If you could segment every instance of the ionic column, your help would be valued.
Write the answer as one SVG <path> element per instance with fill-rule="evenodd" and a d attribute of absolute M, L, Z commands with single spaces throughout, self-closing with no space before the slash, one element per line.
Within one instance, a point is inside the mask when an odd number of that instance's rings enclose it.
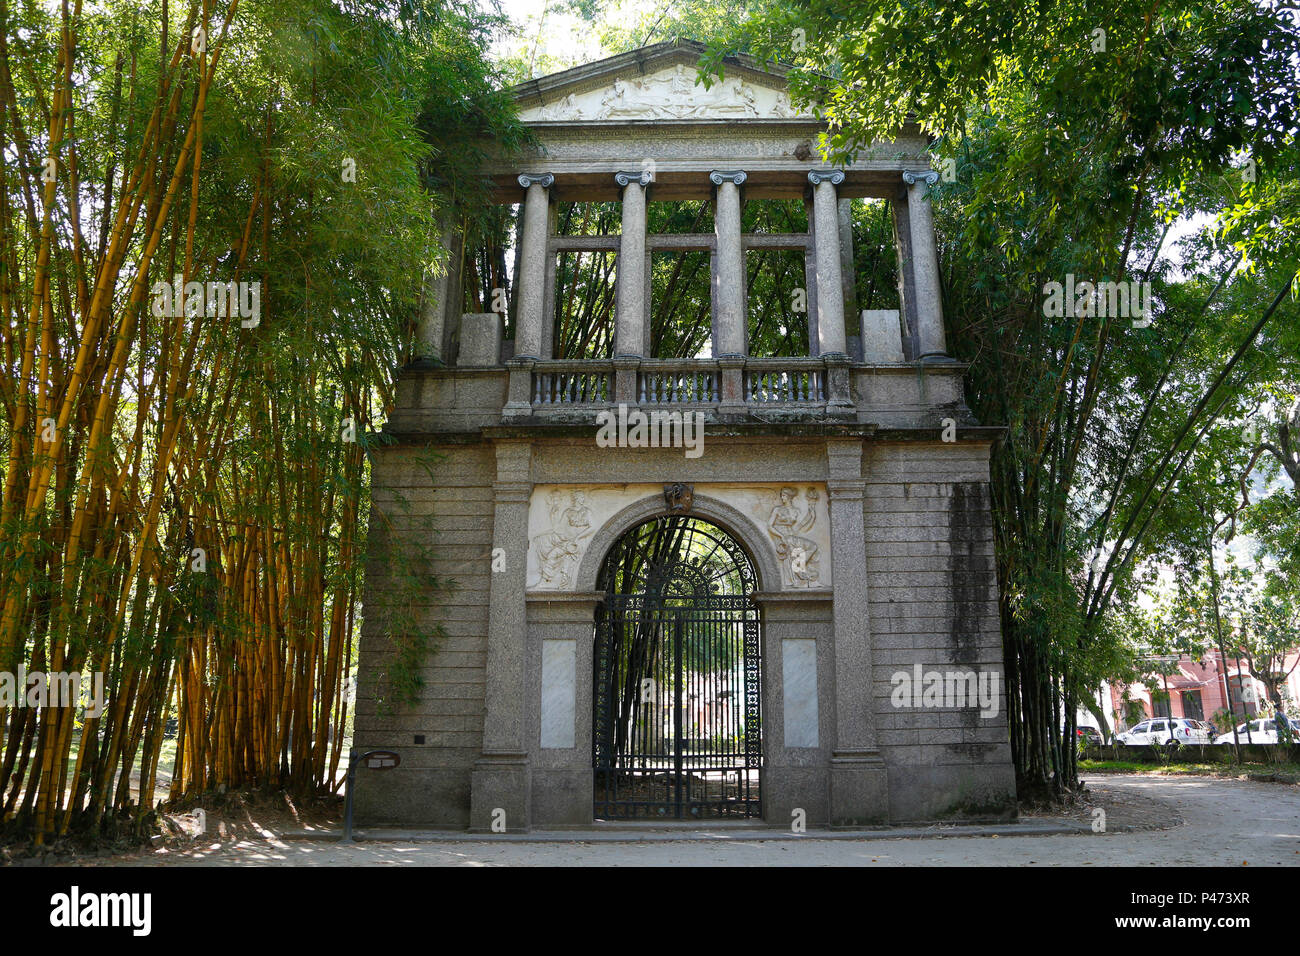
<path fill-rule="evenodd" d="M 745 273 L 741 234 L 741 213 L 740 186 L 748 177 L 744 171 L 716 171 L 710 172 L 710 180 L 717 188 L 714 214 L 716 246 L 715 250 L 713 339 L 715 357 L 746 354 L 747 325 L 745 305 Z"/>
<path fill-rule="evenodd" d="M 839 239 L 843 302 L 847 337 L 862 336 L 859 311 L 857 305 L 855 254 L 853 235 L 853 200 L 840 198 L 837 203 L 839 227 Z"/>
<path fill-rule="evenodd" d="M 615 327 L 614 356 L 643 356 L 645 328 L 645 275 L 646 225 L 645 188 L 651 181 L 652 174 L 648 171 L 620 172 L 615 175 L 616 183 L 622 187 L 622 221 L 616 282 Z"/>
<path fill-rule="evenodd" d="M 544 310 L 544 297 L 548 232 L 549 188 L 555 181 L 551 173 L 539 174 L 521 174 L 517 181 L 526 191 L 523 212 L 523 222 L 515 331 L 515 357 L 541 357 Z"/>
<path fill-rule="evenodd" d="M 839 237 L 839 219 L 836 186 L 844 181 L 845 175 L 842 170 L 809 171 L 808 178 L 813 187 L 813 223 L 816 269 L 816 298 L 818 355 L 847 353 Z"/>
<path fill-rule="evenodd" d="M 449 304 L 459 297 L 458 269 L 459 244 L 453 230 L 455 221 L 448 213 L 441 222 L 435 262 L 422 286 L 414 346 L 414 364 L 421 367 L 438 367 L 444 364 L 443 352 L 446 339 L 446 322 L 449 311 L 459 315 L 459 304 L 452 310 Z"/>
<path fill-rule="evenodd" d="M 929 189 L 939 178 L 937 171 L 930 170 L 925 172 L 903 171 L 902 178 L 908 186 L 908 214 L 911 243 L 918 333 L 919 360 L 947 358 L 942 309 L 937 251 Z"/>

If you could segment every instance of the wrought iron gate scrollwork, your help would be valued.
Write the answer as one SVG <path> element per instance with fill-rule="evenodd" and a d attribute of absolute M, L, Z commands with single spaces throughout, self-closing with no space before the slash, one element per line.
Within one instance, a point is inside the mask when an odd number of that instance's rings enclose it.
<path fill-rule="evenodd" d="M 762 728 L 760 616 L 752 597 L 755 581 L 752 562 L 732 536 L 703 519 L 670 514 L 634 528 L 615 543 L 601 571 L 605 599 L 595 622 L 593 709 L 593 757 L 596 819 L 761 817 Z"/>

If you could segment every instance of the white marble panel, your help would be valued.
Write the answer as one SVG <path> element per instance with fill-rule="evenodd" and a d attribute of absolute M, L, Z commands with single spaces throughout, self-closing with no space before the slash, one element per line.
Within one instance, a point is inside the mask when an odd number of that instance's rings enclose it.
<path fill-rule="evenodd" d="M 784 728 L 784 747 L 811 748 L 819 746 L 818 715 L 816 641 L 808 639 L 787 639 L 782 641 L 782 673 Z"/>
<path fill-rule="evenodd" d="M 572 640 L 543 640 L 541 672 L 541 747 L 549 749 L 572 749 L 575 745 L 576 693 L 576 642 Z"/>

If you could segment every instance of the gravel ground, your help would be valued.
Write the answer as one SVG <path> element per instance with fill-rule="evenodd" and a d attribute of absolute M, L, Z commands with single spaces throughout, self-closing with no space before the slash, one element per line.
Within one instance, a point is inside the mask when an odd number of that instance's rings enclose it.
<path fill-rule="evenodd" d="M 771 865 L 965 866 L 970 865 L 1098 866 L 1143 864 L 1167 866 L 1300 865 L 1300 787 L 1208 777 L 1169 777 L 1130 775 L 1086 775 L 1092 797 L 1089 805 L 1107 808 L 1108 832 L 1065 835 L 959 836 L 903 839 L 819 839 L 815 832 L 799 838 L 759 839 L 751 832 L 725 839 L 640 842 L 630 835 L 626 842 L 508 842 L 483 839 L 425 842 L 366 842 L 345 846 L 330 842 L 265 838 L 206 844 L 200 841 L 188 850 L 160 850 L 141 855 L 82 861 L 79 865 L 208 866 L 304 865 L 309 866 L 378 866 Z M 1092 815 L 1087 806 L 1071 814 L 1074 824 Z M 1054 818 L 1026 818 L 1041 823 Z"/>

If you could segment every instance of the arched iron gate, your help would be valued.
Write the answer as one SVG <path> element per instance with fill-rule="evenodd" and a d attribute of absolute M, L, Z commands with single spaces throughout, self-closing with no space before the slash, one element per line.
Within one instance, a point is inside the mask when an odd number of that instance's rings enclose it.
<path fill-rule="evenodd" d="M 761 817 L 761 772 L 762 768 L 760 616 L 752 597 L 754 578 L 751 560 L 729 534 L 701 519 L 670 515 L 634 528 L 613 547 L 602 572 L 606 598 L 597 616 L 594 662 L 593 760 L 596 819 Z"/>

